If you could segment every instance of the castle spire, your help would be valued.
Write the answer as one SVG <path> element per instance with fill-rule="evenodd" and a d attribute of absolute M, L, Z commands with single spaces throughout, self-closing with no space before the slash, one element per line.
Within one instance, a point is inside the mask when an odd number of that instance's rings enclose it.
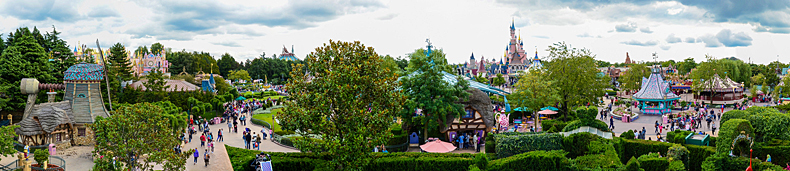
<path fill-rule="evenodd" d="M 521 41 L 520 30 L 519 28 L 519 33 L 518 37 L 519 43 Z"/>
<path fill-rule="evenodd" d="M 514 18 L 513 17 L 510 29 L 513 30 L 515 30 L 514 22 Z"/>

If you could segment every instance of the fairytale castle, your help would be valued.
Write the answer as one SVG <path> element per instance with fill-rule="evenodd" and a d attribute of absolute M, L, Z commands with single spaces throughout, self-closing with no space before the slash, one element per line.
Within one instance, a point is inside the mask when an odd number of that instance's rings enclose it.
<path fill-rule="evenodd" d="M 154 71 L 158 71 L 164 73 L 167 75 L 169 74 L 168 68 L 169 70 L 170 64 L 166 58 L 165 52 L 163 51 L 158 54 L 148 53 L 138 53 L 140 54 L 132 53 L 127 51 L 128 56 L 127 59 L 129 60 L 132 67 L 132 74 L 136 76 L 141 76 L 148 75 L 149 72 Z"/>
<path fill-rule="evenodd" d="M 518 77 L 522 71 L 525 72 L 531 69 L 541 69 L 543 66 L 537 55 L 537 50 L 533 59 L 529 59 L 523 47 L 523 42 L 520 35 L 516 36 L 516 31 L 514 23 L 511 23 L 510 30 L 510 39 L 505 49 L 504 60 L 500 59 L 497 63 L 496 59 L 486 60 L 482 55 L 479 61 L 476 60 L 473 52 L 469 60 L 462 65 L 459 65 L 456 69 L 456 73 L 469 77 L 481 75 L 492 80 L 498 74 L 502 74 L 507 82 L 506 85 L 511 85 L 517 82 Z"/>

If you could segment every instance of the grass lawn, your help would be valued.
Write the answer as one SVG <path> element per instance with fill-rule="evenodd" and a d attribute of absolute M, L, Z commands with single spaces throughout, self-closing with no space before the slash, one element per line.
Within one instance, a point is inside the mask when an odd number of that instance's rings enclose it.
<path fill-rule="evenodd" d="M 282 108 L 276 108 L 278 109 L 273 109 L 272 108 L 271 113 L 265 114 L 267 113 L 253 115 L 253 118 L 262 120 L 267 122 L 272 125 L 271 126 L 273 131 L 277 131 L 281 130 L 281 129 L 280 125 L 275 122 L 273 118 L 273 115 L 275 115 L 282 111 Z"/>

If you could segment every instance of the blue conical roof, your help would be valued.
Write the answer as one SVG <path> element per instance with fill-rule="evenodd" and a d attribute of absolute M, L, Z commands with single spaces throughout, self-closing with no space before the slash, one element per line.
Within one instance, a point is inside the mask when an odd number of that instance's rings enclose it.
<path fill-rule="evenodd" d="M 632 96 L 638 100 L 673 100 L 681 98 L 670 91 L 670 86 L 668 82 L 665 82 L 659 72 L 653 71 L 649 78 L 643 78 L 642 83 L 641 89 L 637 93 Z"/>

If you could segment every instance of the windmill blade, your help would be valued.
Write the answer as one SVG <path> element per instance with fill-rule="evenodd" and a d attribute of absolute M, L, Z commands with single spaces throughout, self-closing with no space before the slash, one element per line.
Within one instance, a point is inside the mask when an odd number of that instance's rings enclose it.
<path fill-rule="evenodd" d="M 105 67 L 104 72 L 105 79 L 107 87 L 107 92 L 108 100 L 110 108 L 110 111 L 114 110 L 113 109 L 112 105 L 112 101 L 110 93 L 110 87 L 109 80 L 107 72 L 108 68 L 106 64 L 107 64 L 104 58 L 104 55 L 101 48 L 100 47 L 98 39 L 96 40 L 97 48 L 99 51 L 99 55 L 100 59 Z M 108 114 L 109 116 L 109 113 Z"/>

